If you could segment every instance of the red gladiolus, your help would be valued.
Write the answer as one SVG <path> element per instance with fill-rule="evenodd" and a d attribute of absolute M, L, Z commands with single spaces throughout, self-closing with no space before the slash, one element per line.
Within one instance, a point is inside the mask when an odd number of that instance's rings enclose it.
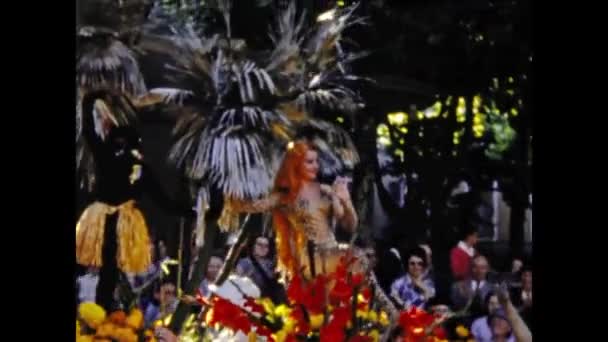
<path fill-rule="evenodd" d="M 369 336 L 361 335 L 355 335 L 348 340 L 348 342 L 373 342 L 373 338 Z"/>
<path fill-rule="evenodd" d="M 247 334 L 251 331 L 251 323 L 247 314 L 238 306 L 227 300 L 220 297 L 214 296 L 212 300 L 213 307 L 208 324 L 211 325 L 218 323 L 231 329 L 236 331 L 239 330 Z"/>
<path fill-rule="evenodd" d="M 288 298 L 291 303 L 301 303 L 302 301 L 303 296 L 304 292 L 303 285 L 303 281 L 297 272 L 292 279 L 287 289 L 287 296 Z"/>
<path fill-rule="evenodd" d="M 320 341 L 344 341 L 344 340 L 346 336 L 345 335 L 344 328 L 338 326 L 334 324 L 328 324 L 328 325 L 321 328 L 320 333 Z"/>
<path fill-rule="evenodd" d="M 433 336 L 441 340 L 443 340 L 447 339 L 445 330 L 442 327 L 438 326 L 433 331 Z"/>
<path fill-rule="evenodd" d="M 256 334 L 260 336 L 265 336 L 269 341 L 273 341 L 274 340 L 271 335 L 272 335 L 273 332 L 267 327 L 263 325 L 260 324 L 256 324 Z"/>
<path fill-rule="evenodd" d="M 330 292 L 329 296 L 330 300 L 333 305 L 337 305 L 349 303 L 352 299 L 353 292 L 353 288 L 347 284 L 345 279 L 338 279 L 333 287 Z"/>
<path fill-rule="evenodd" d="M 310 325 L 307 321 L 305 316 L 304 309 L 300 306 L 298 306 L 292 311 L 291 316 L 297 323 L 295 329 L 295 333 L 297 334 L 301 334 L 305 335 L 309 333 L 311 328 L 310 329 Z"/>
<path fill-rule="evenodd" d="M 254 313 L 265 314 L 264 307 L 256 302 L 254 298 L 247 296 L 246 298 L 245 296 L 245 301 L 244 306 L 248 308 Z"/>
<path fill-rule="evenodd" d="M 320 341 L 344 341 L 346 337 L 345 334 L 345 330 L 350 318 L 351 313 L 350 306 L 334 308 L 331 319 L 327 325 L 321 328 L 320 333 Z"/>
<path fill-rule="evenodd" d="M 313 279 L 310 283 L 306 283 L 296 274 L 288 287 L 287 294 L 291 304 L 302 304 L 310 314 L 315 314 L 322 313 L 325 306 L 326 306 L 324 293 L 327 281 L 327 280 L 324 276 L 320 275 Z"/>
<path fill-rule="evenodd" d="M 432 314 L 427 313 L 427 312 L 416 307 L 413 307 L 407 311 L 402 312 L 399 319 L 399 323 L 402 328 L 406 333 L 407 341 L 417 341 L 425 335 L 425 329 L 434 322 L 434 318 Z"/>

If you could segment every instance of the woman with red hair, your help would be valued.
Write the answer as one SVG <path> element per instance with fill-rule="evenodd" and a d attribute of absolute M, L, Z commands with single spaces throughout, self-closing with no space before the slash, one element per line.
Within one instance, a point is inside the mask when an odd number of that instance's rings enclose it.
<path fill-rule="evenodd" d="M 309 142 L 300 141 L 288 144 L 288 149 L 275 180 L 273 192 L 266 198 L 249 202 L 234 200 L 229 200 L 228 204 L 235 212 L 262 212 L 272 210 L 274 227 L 276 236 L 279 271 L 289 278 L 297 271 L 302 271 L 304 277 L 309 278 L 321 273 L 326 274 L 334 271 L 339 259 L 349 249 L 336 241 L 332 227 L 336 225 L 350 232 L 354 231 L 357 225 L 358 219 L 347 188 L 346 180 L 338 178 L 332 186 L 319 183 L 317 179 L 319 167 L 318 153 Z"/>

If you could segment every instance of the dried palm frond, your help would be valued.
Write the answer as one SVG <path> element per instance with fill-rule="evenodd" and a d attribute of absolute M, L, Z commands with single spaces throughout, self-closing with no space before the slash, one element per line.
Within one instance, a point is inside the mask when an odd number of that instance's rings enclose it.
<path fill-rule="evenodd" d="M 149 91 L 154 100 L 183 106 L 184 112 L 177 121 L 174 131 L 174 142 L 170 154 L 170 161 L 194 181 L 218 185 L 225 195 L 238 198 L 250 198 L 265 194 L 272 187 L 272 177 L 285 144 L 298 136 L 307 136 L 318 146 L 321 155 L 324 171 L 334 173 L 353 168 L 359 159 L 353 144 L 346 130 L 328 122 L 336 122 L 324 116 L 337 114 L 341 116 L 354 113 L 362 106 L 362 102 L 351 84 L 361 79 L 349 73 L 348 65 L 365 53 L 347 53 L 340 44 L 342 32 L 348 27 L 363 21 L 354 15 L 356 6 L 336 11 L 333 19 L 319 23 L 309 31 L 305 26 L 305 13 L 298 16 L 294 2 L 278 17 L 277 24 L 270 36 L 274 44 L 273 50 L 266 53 L 250 53 L 243 41 L 230 37 L 230 15 L 231 1 L 216 1 L 213 7 L 224 16 L 227 27 L 227 33 L 208 36 L 200 34 L 192 23 L 170 26 L 171 35 L 153 37 L 149 46 L 152 50 L 170 45 L 171 62 L 167 64 L 168 78 L 182 89 L 159 88 Z"/>
<path fill-rule="evenodd" d="M 78 86 L 88 91 L 103 89 L 109 89 L 118 90 L 134 97 L 142 95 L 146 92 L 146 87 L 136 59 L 132 51 L 120 41 L 111 35 L 95 33 L 89 36 L 86 33 L 79 36 L 81 39 L 79 43 L 76 67 Z"/>

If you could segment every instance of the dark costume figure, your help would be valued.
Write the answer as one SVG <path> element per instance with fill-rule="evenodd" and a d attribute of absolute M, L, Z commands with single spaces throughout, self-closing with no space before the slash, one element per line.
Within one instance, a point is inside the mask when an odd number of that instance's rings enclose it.
<path fill-rule="evenodd" d="M 135 109 L 126 97 L 105 91 L 97 91 L 85 95 L 82 102 L 83 135 L 91 150 L 95 163 L 95 181 L 94 197 L 96 201 L 89 205 L 81 215 L 76 228 L 76 252 L 77 262 L 84 266 L 101 267 L 96 299 L 106 310 L 112 310 L 114 290 L 118 282 L 120 271 L 125 272 L 140 273 L 146 271 L 151 262 L 150 241 L 145 220 L 136 203 L 143 193 L 147 193 L 167 211 L 177 214 L 188 214 L 193 211 L 185 205 L 177 205 L 172 202 L 143 161 L 141 150 L 141 138 L 133 126 L 108 126 L 107 122 L 114 112 L 122 111 L 122 114 L 134 115 Z M 94 119 L 95 114 L 102 117 L 105 139 L 96 133 Z"/>

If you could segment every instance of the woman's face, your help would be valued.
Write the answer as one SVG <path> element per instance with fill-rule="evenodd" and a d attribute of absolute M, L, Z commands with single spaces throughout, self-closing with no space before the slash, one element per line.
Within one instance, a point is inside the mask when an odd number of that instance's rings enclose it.
<path fill-rule="evenodd" d="M 318 155 L 316 151 L 310 150 L 307 151 L 303 162 L 300 168 L 300 175 L 304 180 L 309 181 L 314 181 L 317 177 L 319 167 L 318 160 Z"/>
<path fill-rule="evenodd" d="M 417 256 L 411 256 L 408 261 L 408 271 L 409 275 L 413 278 L 418 278 L 423 274 L 424 270 L 424 260 Z"/>
<path fill-rule="evenodd" d="M 265 257 L 268 255 L 269 247 L 269 242 L 267 238 L 263 237 L 258 237 L 255 242 L 254 246 L 253 255 L 257 257 Z"/>
<path fill-rule="evenodd" d="M 206 275 L 207 279 L 215 281 L 216 278 L 222 266 L 223 262 L 220 258 L 216 257 L 211 257 L 208 264 Z"/>

